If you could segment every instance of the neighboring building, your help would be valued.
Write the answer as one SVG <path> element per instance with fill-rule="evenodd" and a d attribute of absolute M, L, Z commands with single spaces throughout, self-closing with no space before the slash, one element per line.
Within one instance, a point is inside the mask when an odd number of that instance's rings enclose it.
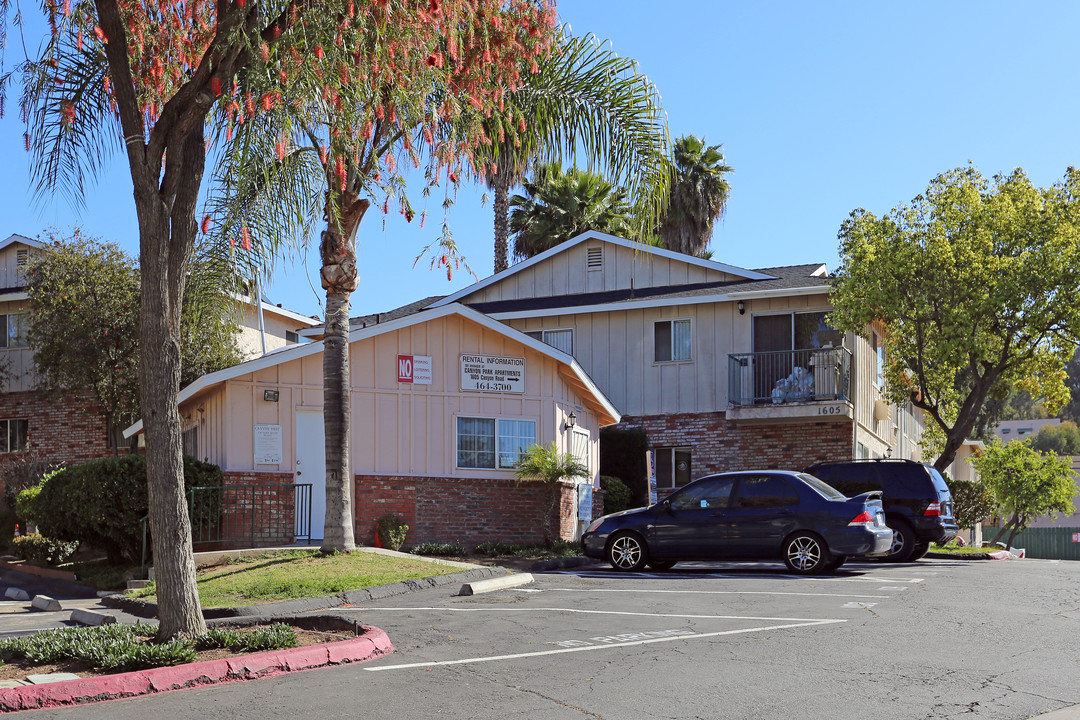
<path fill-rule="evenodd" d="M 555 443 L 561 452 L 573 452 L 590 470 L 590 480 L 561 486 L 559 535 L 575 538 L 592 516 L 592 489 L 599 481 L 599 428 L 619 421 L 619 414 L 572 356 L 456 303 L 351 330 L 349 339 L 352 416 L 351 442 L 357 540 L 371 544 L 378 516 L 394 511 L 410 528 L 406 542 L 457 541 L 470 545 L 489 540 L 514 542 L 538 540 L 542 535 L 541 519 L 548 495 L 535 484 L 518 485 L 513 465 L 530 445 Z M 230 488 L 263 484 L 268 489 L 245 506 L 269 519 L 259 532 L 274 537 L 274 525 L 297 523 L 296 507 L 305 507 L 306 485 L 311 483 L 311 538 L 321 538 L 325 511 L 322 341 L 283 349 L 198 379 L 178 396 L 186 437 L 193 437 L 201 458 L 221 466 Z M 302 490 L 281 503 L 282 488 L 296 483 Z M 141 422 L 125 432 L 129 436 L 141 430 Z"/>
<path fill-rule="evenodd" d="M 994 429 L 994 435 L 1003 442 L 1019 439 L 1021 440 L 1033 438 L 1043 427 L 1060 425 L 1061 418 L 1045 418 L 1041 419 L 1015 420 L 1001 421 Z"/>
<path fill-rule="evenodd" d="M 80 403 L 67 393 L 38 391 L 32 352 L 27 346 L 26 337 L 29 314 L 29 304 L 24 273 L 34 255 L 46 246 L 37 240 L 15 234 L 0 242 L 0 358 L 8 364 L 9 379 L 0 395 L 0 468 L 19 453 L 31 451 L 56 461 L 74 463 L 114 455 L 114 447 L 127 448 L 116 428 L 108 429 L 104 418 L 92 403 Z M 320 322 L 263 301 L 262 306 L 267 347 L 274 348 L 299 341 L 299 330 Z M 250 298 L 236 296 L 241 309 L 239 343 L 249 355 L 259 353 L 261 345 L 258 314 Z"/>
<path fill-rule="evenodd" d="M 237 343 L 244 354 L 248 357 L 256 357 L 268 352 L 299 343 L 301 339 L 300 331 L 313 326 L 321 326 L 321 320 L 303 315 L 284 308 L 279 304 L 274 304 L 263 298 L 258 306 L 251 296 L 234 295 L 237 301 L 239 331 L 237 337 Z M 258 318 L 261 305 L 262 319 Z"/>

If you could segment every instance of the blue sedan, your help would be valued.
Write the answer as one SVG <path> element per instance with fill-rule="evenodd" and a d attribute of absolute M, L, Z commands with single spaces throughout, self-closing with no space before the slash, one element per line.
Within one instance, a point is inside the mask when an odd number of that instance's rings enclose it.
<path fill-rule="evenodd" d="M 585 556 L 607 559 L 616 570 L 639 571 L 647 565 L 655 569 L 668 569 L 681 560 L 782 559 L 792 573 L 808 575 L 834 571 L 850 556 L 884 556 L 890 551 L 893 533 L 885 523 L 880 492 L 868 492 L 850 499 L 810 474 L 782 471 L 747 471 L 711 475 L 688 484 L 655 505 L 604 516 L 594 521 L 582 537 Z"/>

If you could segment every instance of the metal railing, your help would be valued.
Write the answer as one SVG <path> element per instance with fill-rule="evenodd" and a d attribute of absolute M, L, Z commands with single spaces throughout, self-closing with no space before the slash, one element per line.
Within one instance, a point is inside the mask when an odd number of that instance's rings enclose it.
<path fill-rule="evenodd" d="M 747 406 L 822 401 L 850 400 L 852 354 L 847 348 L 835 348 L 729 354 L 729 404 L 733 406 Z"/>
<path fill-rule="evenodd" d="M 248 547 L 292 544 L 298 542 L 311 542 L 311 509 L 312 487 L 310 483 L 253 484 L 197 487 L 188 489 L 188 507 L 193 545 L 222 544 L 244 544 Z M 143 567 L 147 564 L 149 548 L 148 517 L 142 518 L 143 549 Z"/>

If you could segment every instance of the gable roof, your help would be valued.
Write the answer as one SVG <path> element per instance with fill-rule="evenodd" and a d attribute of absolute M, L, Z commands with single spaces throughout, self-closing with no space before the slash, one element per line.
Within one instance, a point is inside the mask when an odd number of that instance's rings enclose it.
<path fill-rule="evenodd" d="M 511 339 L 557 361 L 567 368 L 568 378 L 582 393 L 591 397 L 593 407 L 605 424 L 618 423 L 621 419 L 620 413 L 573 357 L 466 306 L 455 303 L 371 326 L 350 330 L 348 341 L 350 345 L 355 342 L 451 315 L 457 315 Z M 178 396 L 178 405 L 231 379 L 323 352 L 323 340 L 303 345 L 294 345 L 272 351 L 260 357 L 200 377 L 181 391 Z M 143 430 L 143 424 L 141 419 L 123 431 L 127 439 Z"/>
<path fill-rule="evenodd" d="M 391 321 L 414 314 L 432 305 L 436 301 L 442 299 L 443 295 L 434 295 L 407 304 L 389 311 L 350 318 L 350 331 L 356 329 Z M 300 331 L 300 336 L 319 339 L 323 337 L 325 324 L 317 321 L 314 326 Z"/>
<path fill-rule="evenodd" d="M 3 250 L 13 244 L 20 243 L 26 245 L 31 248 L 39 249 L 45 246 L 45 243 L 17 234 L 13 234 L 0 242 L 0 250 Z"/>
<path fill-rule="evenodd" d="M 605 233 L 587 231 L 576 236 L 524 261 L 515 264 L 500 272 L 479 281 L 433 303 L 430 307 L 438 307 L 458 300 L 546 260 L 554 255 L 565 252 L 578 245 L 591 239 L 598 240 L 662 258 L 680 261 L 692 265 L 745 278 L 749 280 L 763 280 L 770 279 L 769 275 L 756 271 L 711 261 L 629 240 Z"/>

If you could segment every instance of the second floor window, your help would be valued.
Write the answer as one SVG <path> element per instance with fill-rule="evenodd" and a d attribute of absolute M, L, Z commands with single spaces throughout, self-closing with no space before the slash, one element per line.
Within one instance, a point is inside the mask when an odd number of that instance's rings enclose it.
<path fill-rule="evenodd" d="M 557 330 L 525 331 L 525 334 L 570 355 L 573 355 L 573 329 L 559 329 Z"/>
<path fill-rule="evenodd" d="M 27 346 L 26 337 L 28 326 L 28 314 L 0 314 L 0 348 L 23 348 Z"/>
<path fill-rule="evenodd" d="M 675 320 L 673 321 L 659 321 L 654 324 L 654 362 L 687 361 L 691 359 L 691 320 Z"/>

